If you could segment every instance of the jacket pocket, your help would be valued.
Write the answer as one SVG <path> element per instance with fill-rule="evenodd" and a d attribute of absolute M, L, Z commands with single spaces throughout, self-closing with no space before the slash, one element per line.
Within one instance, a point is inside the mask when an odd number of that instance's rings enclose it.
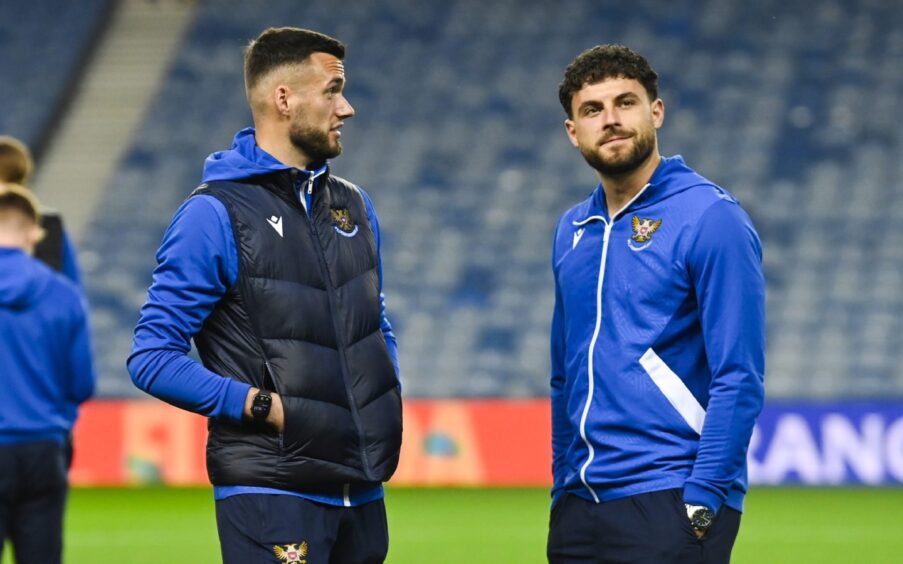
<path fill-rule="evenodd" d="M 333 403 L 292 396 L 282 396 L 285 417 L 284 444 L 283 451 L 285 455 L 292 456 L 297 455 L 359 468 L 361 464 L 358 434 L 349 410 Z"/>
<path fill-rule="evenodd" d="M 706 413 L 702 407 L 681 379 L 657 354 L 653 349 L 649 348 L 639 360 L 642 367 L 665 397 L 683 419 L 697 434 L 701 434 Z"/>
<path fill-rule="evenodd" d="M 272 369 L 265 358 L 262 363 L 261 376 L 261 383 L 259 387 L 265 390 L 282 394 L 281 393 L 276 384 Z"/>

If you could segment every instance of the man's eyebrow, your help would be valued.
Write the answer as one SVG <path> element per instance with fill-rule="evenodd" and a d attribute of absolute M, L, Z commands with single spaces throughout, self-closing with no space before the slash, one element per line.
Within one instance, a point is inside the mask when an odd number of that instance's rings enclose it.
<path fill-rule="evenodd" d="M 582 109 L 586 107 L 600 107 L 605 106 L 603 102 L 593 99 L 587 100 L 581 103 L 578 109 Z M 629 98 L 635 98 L 639 99 L 639 95 L 631 91 L 627 91 L 622 93 L 615 96 L 613 101 L 616 102 Z"/>

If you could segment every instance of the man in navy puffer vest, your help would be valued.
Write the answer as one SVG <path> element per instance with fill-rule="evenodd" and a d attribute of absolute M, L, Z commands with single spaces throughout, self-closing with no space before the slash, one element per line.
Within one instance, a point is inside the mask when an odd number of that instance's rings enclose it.
<path fill-rule="evenodd" d="M 391 477 L 399 461 L 402 421 L 396 343 L 383 303 L 378 220 L 368 195 L 356 185 L 331 175 L 326 161 L 341 154 L 341 127 L 355 112 L 344 96 L 344 44 L 317 32 L 294 28 L 270 28 L 249 45 L 245 59 L 245 83 L 255 127 L 239 131 L 230 150 L 213 153 L 205 163 L 203 182 L 177 211 L 157 254 L 158 265 L 136 331 L 128 366 L 136 386 L 161 399 L 209 418 L 207 465 L 214 492 L 223 562 L 383 562 L 389 546 L 382 483 Z M 193 337 L 204 366 L 187 357 Z"/>

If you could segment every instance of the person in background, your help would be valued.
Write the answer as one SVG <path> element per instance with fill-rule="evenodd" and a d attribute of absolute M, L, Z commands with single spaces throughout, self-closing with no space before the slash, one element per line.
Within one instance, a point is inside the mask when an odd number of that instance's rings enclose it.
<path fill-rule="evenodd" d="M 382 483 L 391 477 L 399 461 L 402 420 L 396 341 L 384 309 L 379 224 L 370 197 L 356 185 L 331 174 L 327 160 L 341 154 L 341 127 L 355 112 L 345 96 L 344 44 L 318 32 L 295 28 L 269 28 L 251 43 L 245 54 L 245 87 L 255 126 L 238 132 L 230 150 L 213 153 L 205 163 L 202 183 L 176 212 L 157 254 L 158 265 L 137 325 L 128 368 L 137 387 L 174 405 L 208 417 L 207 470 L 213 485 L 222 558 L 225 563 L 296 562 L 350 564 L 383 562 L 389 547 Z M 193 337 L 203 365 L 187 357 Z"/>
<path fill-rule="evenodd" d="M 41 215 L 41 226 L 45 234 L 35 250 L 34 256 L 55 270 L 62 273 L 80 287 L 82 283 L 80 270 L 77 263 L 75 250 L 70 237 L 64 226 L 61 214 L 43 208 Z M 16 138 L 0 134 L 0 182 L 12 183 L 29 187 L 34 168 L 32 156 L 26 145 Z"/>
<path fill-rule="evenodd" d="M 559 90 L 567 135 L 601 181 L 588 198 L 565 213 L 557 225 L 553 246 L 555 302 L 551 332 L 551 376 L 553 480 L 548 556 L 551 563 L 594 562 L 677 564 L 727 563 L 738 531 L 747 486 L 746 456 L 754 424 L 764 402 L 765 296 L 761 244 L 751 221 L 732 195 L 689 168 L 681 157 L 661 157 L 656 134 L 664 122 L 665 107 L 657 92 L 657 75 L 644 57 L 621 45 L 601 45 L 583 52 L 568 66 Z"/>
<path fill-rule="evenodd" d="M 68 487 L 67 470 L 69 462 L 68 442 L 80 404 L 92 396 L 95 388 L 95 376 L 90 346 L 86 306 L 76 285 L 31 256 L 42 235 L 38 202 L 28 190 L 18 185 L 0 183 L 0 391 L 0 550 L 5 540 L 11 540 L 17 563 L 60 563 L 62 555 L 63 519 Z"/>

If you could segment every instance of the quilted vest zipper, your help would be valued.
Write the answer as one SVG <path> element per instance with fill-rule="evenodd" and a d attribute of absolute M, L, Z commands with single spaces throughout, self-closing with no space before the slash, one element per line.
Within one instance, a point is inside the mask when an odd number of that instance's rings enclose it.
<path fill-rule="evenodd" d="M 360 418 L 349 382 L 345 343 L 346 337 L 343 332 L 335 330 L 341 374 L 351 415 L 358 435 L 360 452 L 365 474 L 369 480 L 374 481 L 372 474 L 372 468 L 365 447 L 365 443 Z M 307 211 L 307 222 L 314 244 L 314 249 L 320 264 L 320 268 L 326 282 L 327 297 L 332 314 L 334 327 L 338 329 L 338 323 L 335 306 L 335 289 L 331 278 L 320 238 L 313 217 L 313 199 L 312 195 L 313 183 L 313 176 L 307 182 L 307 189 L 311 194 L 310 200 L 311 207 Z M 302 193 L 302 197 L 307 197 L 307 193 Z"/>

